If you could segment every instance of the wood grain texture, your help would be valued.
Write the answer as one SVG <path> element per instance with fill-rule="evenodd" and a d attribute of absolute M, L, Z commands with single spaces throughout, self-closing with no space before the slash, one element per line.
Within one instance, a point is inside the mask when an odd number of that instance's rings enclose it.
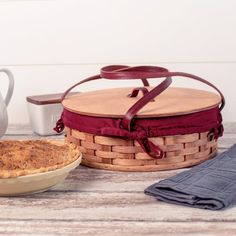
<path fill-rule="evenodd" d="M 117 171 L 153 171 L 168 170 L 189 167 L 198 164 L 215 156 L 217 152 L 218 141 L 215 139 L 211 140 L 207 139 L 209 132 L 197 133 L 180 135 L 166 136 L 161 136 L 149 138 L 149 140 L 158 145 L 163 152 L 164 159 L 152 158 L 143 151 L 137 140 L 130 140 L 113 137 L 100 136 L 82 132 L 66 127 L 66 136 L 65 141 L 68 143 L 75 143 L 83 155 L 82 164 L 89 167 Z"/>
<path fill-rule="evenodd" d="M 236 208 L 228 209 L 224 211 L 208 211 L 163 203 L 143 194 L 143 190 L 151 184 L 186 170 L 185 169 L 166 171 L 142 173 L 117 172 L 93 169 L 81 166 L 70 173 L 69 177 L 61 184 L 46 192 L 25 197 L 5 198 L 0 198 L 0 235 L 16 236 L 14 235 L 34 235 L 39 236 L 46 235 L 50 236 L 59 235 L 112 235 L 116 236 L 121 235 L 127 236 L 132 235 L 187 235 L 205 235 L 209 236 L 228 235 L 234 235 L 236 230 Z M 47 137 L 39 137 L 33 134 L 28 127 L 22 127 L 17 126 L 8 128 L 8 134 L 3 139 L 13 139 L 44 138 L 63 139 L 63 135 Z M 234 143 L 236 143 L 236 132 L 232 132 L 233 128 L 236 124 L 227 124 L 226 133 L 219 143 L 219 152 L 223 152 Z"/>
<path fill-rule="evenodd" d="M 16 84 L 13 98 L 8 109 L 9 119 L 9 123 L 14 124 L 16 123 L 21 124 L 29 123 L 27 108 L 25 100 L 27 96 L 42 94 L 58 93 L 63 92 L 72 85 L 90 76 L 98 73 L 101 67 L 107 65 L 107 63 L 103 64 L 81 65 L 58 65 L 48 66 L 44 65 L 28 66 L 20 66 L 0 65 L 0 67 L 6 67 L 12 71 L 17 81 L 20 79 L 21 82 Z M 151 65 L 162 66 L 169 69 L 171 71 L 181 71 L 191 73 L 199 76 L 211 82 L 221 89 L 226 98 L 226 106 L 223 111 L 223 115 L 224 121 L 230 122 L 228 121 L 234 122 L 236 116 L 235 95 L 234 87 L 230 79 L 225 78 L 231 78 L 233 74 L 236 74 L 236 63 L 165 63 L 145 61 L 134 64 L 130 62 L 126 62 L 122 61 L 122 64 L 134 65 Z M 85 86 L 79 87 L 73 91 L 80 91 L 82 92 L 115 87 L 137 87 L 143 84 L 139 81 L 125 81 L 121 80 L 117 81 L 111 80 L 102 80 L 98 82 L 92 82 Z M 185 87 L 208 90 L 208 87 L 195 81 L 182 78 L 177 78 L 173 80 L 173 86 Z M 1 93 L 5 92 L 2 88 L 7 88 L 7 80 L 1 79 Z M 149 80 L 152 86 L 157 85 L 161 80 Z M 15 114 L 20 114 L 20 116 L 16 116 Z M 5 75 L 1 75 L 2 78 Z"/>
<path fill-rule="evenodd" d="M 169 87 L 151 102 L 147 104 L 137 113 L 137 117 L 144 118 L 170 116 L 188 114 L 205 110 L 216 107 L 221 103 L 221 99 L 218 94 L 202 90 L 185 88 Z M 62 103 L 66 109 L 75 113 L 91 116 L 123 118 L 126 112 L 144 95 L 140 94 L 136 97 L 129 97 L 135 87 L 130 87 L 128 88 L 118 88 L 98 90 L 85 93 L 80 93 L 65 99 Z M 154 87 L 148 87 L 150 92 Z M 180 101 L 182 102 L 175 102 Z"/>
<path fill-rule="evenodd" d="M 151 236 L 163 235 L 168 236 L 174 235 L 176 236 L 199 235 L 226 236 L 235 234 L 236 226 L 230 222 L 218 223 L 217 224 L 210 222 L 196 222 L 193 224 L 182 222 L 145 222 L 145 228 L 143 222 L 109 221 L 110 222 L 96 221 L 88 221 L 83 222 L 79 221 L 52 221 L 44 220 L 22 221 L 11 220 L 9 221 L 0 222 L 0 231 L 1 235 L 13 236 L 18 235 L 28 235 L 41 236 L 46 235 L 51 236 L 55 235 L 64 236 L 78 236 L 76 235 L 84 236 L 91 235 L 102 236 L 106 235 L 119 236 L 121 235 L 126 236 L 136 235 Z M 12 230 L 12 225 L 14 225 L 14 233 Z"/>
<path fill-rule="evenodd" d="M 1 53 L 0 64 L 23 65 L 28 64 L 83 64 L 88 63 L 99 64 L 104 63 L 117 64 L 134 63 L 145 64 L 158 61 L 176 62 L 209 61 L 236 61 L 235 46 L 236 33 L 235 28 L 235 1 L 228 0 L 226 5 L 223 1 L 206 1 L 202 0 L 197 3 L 193 0 L 182 0 L 181 4 L 168 0 L 150 0 L 148 5 L 146 1 L 124 0 L 113 2 L 108 0 L 90 1 L 73 0 L 69 1 L 43 0 L 34 1 L 30 0 L 21 1 L 17 0 L 3 0 L 0 6 L 0 16 L 1 40 L 0 49 Z M 135 10 L 132 15 L 130 11 L 135 5 Z M 219 28 L 219 24 L 225 26 Z M 130 37 L 122 37 L 127 35 Z"/>

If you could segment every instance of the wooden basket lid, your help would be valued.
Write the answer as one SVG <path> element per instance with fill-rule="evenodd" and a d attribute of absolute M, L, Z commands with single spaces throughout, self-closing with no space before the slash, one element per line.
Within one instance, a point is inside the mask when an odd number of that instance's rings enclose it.
<path fill-rule="evenodd" d="M 150 102 L 137 113 L 137 117 L 141 118 L 156 117 L 163 117 L 180 115 L 184 114 L 188 114 L 205 110 L 218 106 L 221 102 L 221 97 L 217 94 L 208 91 L 186 88 L 170 87 L 153 100 Z M 132 97 L 127 96 L 133 92 L 133 88 L 117 88 L 113 89 L 108 89 L 82 93 L 77 94 L 65 99 L 62 103 L 65 109 L 78 114 L 101 117 L 110 117 L 119 118 L 123 117 L 130 107 L 142 97 L 142 93 L 139 93 L 137 97 Z M 149 91 L 153 88 L 151 87 L 147 87 Z"/>

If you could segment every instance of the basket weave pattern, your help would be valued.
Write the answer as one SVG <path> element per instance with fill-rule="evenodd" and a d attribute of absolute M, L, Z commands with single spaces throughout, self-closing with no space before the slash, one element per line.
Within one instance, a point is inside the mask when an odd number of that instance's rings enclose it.
<path fill-rule="evenodd" d="M 73 129 L 67 128 L 66 142 L 70 142 L 75 143 L 83 154 L 82 164 L 88 166 L 103 169 L 125 171 L 150 171 L 174 169 L 195 165 L 215 156 L 217 151 L 217 139 L 209 140 L 207 136 L 208 132 L 183 135 L 156 137 L 149 138 L 152 142 L 160 147 L 164 152 L 164 158 L 160 159 L 155 159 L 146 154 L 142 149 L 137 141 L 133 140 L 129 140 L 113 137 L 98 136 L 96 135 L 80 132 Z"/>

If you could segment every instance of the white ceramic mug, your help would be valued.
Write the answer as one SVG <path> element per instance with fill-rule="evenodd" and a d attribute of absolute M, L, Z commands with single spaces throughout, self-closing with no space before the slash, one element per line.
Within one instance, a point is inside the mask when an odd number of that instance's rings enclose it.
<path fill-rule="evenodd" d="M 12 73 L 7 69 L 0 69 L 0 73 L 2 72 L 6 74 L 8 76 L 9 82 L 8 90 L 5 98 L 2 97 L 1 92 L 0 93 L 0 137 L 2 137 L 5 133 L 7 129 L 8 125 L 8 120 L 7 107 L 11 99 L 13 93 L 14 87 L 14 78 Z"/>

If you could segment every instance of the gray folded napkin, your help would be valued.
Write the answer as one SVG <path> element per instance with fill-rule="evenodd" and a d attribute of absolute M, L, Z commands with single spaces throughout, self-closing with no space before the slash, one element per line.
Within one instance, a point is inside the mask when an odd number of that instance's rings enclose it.
<path fill-rule="evenodd" d="M 236 143 L 229 150 L 216 156 L 215 158 L 207 161 L 194 167 L 187 171 L 182 172 L 170 178 L 161 181 L 152 185 L 145 190 L 145 194 L 153 196 L 157 199 L 170 203 L 205 209 L 216 210 L 225 208 L 236 203 Z"/>

